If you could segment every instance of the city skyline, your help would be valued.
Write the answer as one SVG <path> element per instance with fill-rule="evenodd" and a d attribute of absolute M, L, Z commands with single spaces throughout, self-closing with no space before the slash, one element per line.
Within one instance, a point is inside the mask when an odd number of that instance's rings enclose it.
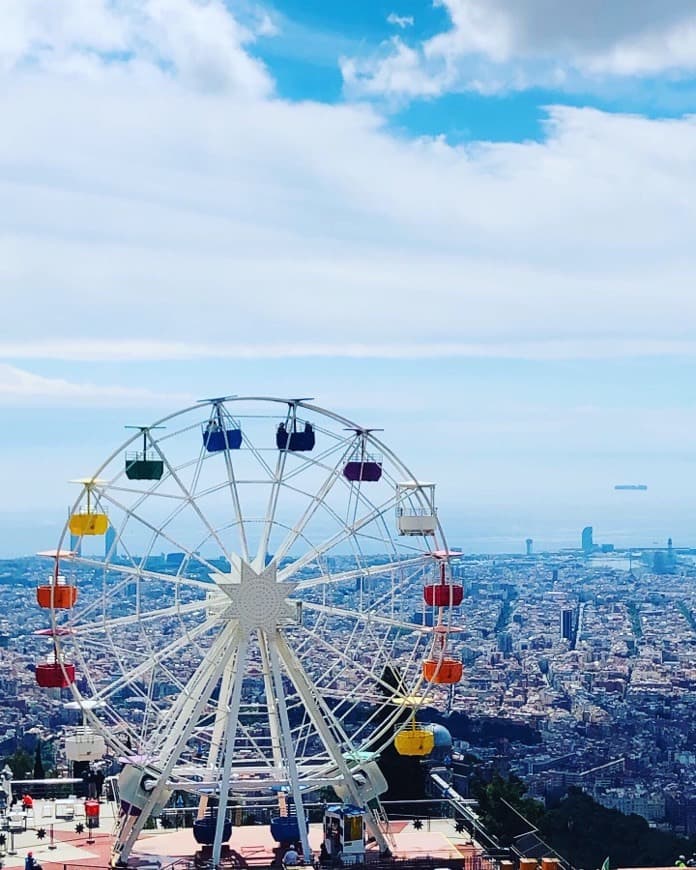
<path fill-rule="evenodd" d="M 601 4 L 569 4 L 549 17 L 538 0 L 361 2 L 343 6 L 286 0 L 278 4 L 184 0 L 142 4 L 61 1 L 50 16 L 18 0 L 9 4 L 0 47 L 1 106 L 12 123 L 0 146 L 0 278 L 4 313 L 0 327 L 0 557 L 51 547 L 75 490 L 66 481 L 89 474 L 126 438 L 125 424 L 147 424 L 206 395 L 304 395 L 365 425 L 385 428 L 384 439 L 420 477 L 438 482 L 438 503 L 449 540 L 479 551 L 523 551 L 528 536 L 539 550 L 578 542 L 581 528 L 593 524 L 597 540 L 629 545 L 696 544 L 688 516 L 693 504 L 694 361 L 693 204 L 685 193 L 694 174 L 692 10 L 688 3 L 618 2 L 607 15 Z M 615 492 L 615 484 L 645 483 L 646 492 Z"/>

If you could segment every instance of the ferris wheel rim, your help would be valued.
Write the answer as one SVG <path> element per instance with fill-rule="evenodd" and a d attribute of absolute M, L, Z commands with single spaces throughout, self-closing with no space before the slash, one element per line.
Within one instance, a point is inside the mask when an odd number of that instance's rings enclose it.
<path fill-rule="evenodd" d="M 405 464 L 383 441 L 345 417 L 315 404 L 309 404 L 307 400 L 291 400 L 278 397 L 260 396 L 235 396 L 223 399 L 223 403 L 260 402 L 271 402 L 280 405 L 292 405 L 295 411 L 300 408 L 330 419 L 337 423 L 346 425 L 351 429 L 367 433 L 370 443 L 391 460 L 395 467 L 404 471 L 404 479 L 417 480 Z M 203 401 L 171 413 L 160 419 L 147 428 L 152 429 L 208 405 L 214 407 L 221 402 L 213 399 Z M 117 448 L 99 467 L 91 480 L 97 480 L 105 468 L 118 459 L 125 449 L 142 436 L 139 431 Z M 435 519 L 437 530 L 436 538 L 442 542 L 442 547 L 447 553 L 447 546 L 443 530 L 437 513 Z M 71 683 L 71 690 L 78 701 L 83 697 L 75 685 Z M 61 550 L 67 531 L 67 525 L 63 530 L 58 549 Z M 104 484 L 94 484 L 105 489 L 113 488 L 113 480 Z M 153 493 L 146 491 L 142 494 L 141 503 L 147 500 Z M 73 510 L 81 504 L 82 491 L 75 502 Z M 90 717 L 100 722 L 96 714 L 89 710 Z M 430 554 L 422 552 L 420 558 L 426 560 Z M 132 516 L 135 512 L 125 508 L 128 517 Z M 56 614 L 53 610 L 52 619 L 56 628 Z M 319 584 L 329 582 L 323 578 L 319 578 Z M 418 483 L 418 491 L 422 487 Z"/>

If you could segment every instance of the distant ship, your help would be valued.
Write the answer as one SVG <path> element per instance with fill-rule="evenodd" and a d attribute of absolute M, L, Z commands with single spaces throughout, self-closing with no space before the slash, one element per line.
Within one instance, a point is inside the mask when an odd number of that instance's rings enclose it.
<path fill-rule="evenodd" d="M 613 489 L 621 491 L 625 490 L 632 491 L 646 491 L 648 488 L 648 486 L 643 484 L 625 484 L 621 485 L 615 485 Z"/>

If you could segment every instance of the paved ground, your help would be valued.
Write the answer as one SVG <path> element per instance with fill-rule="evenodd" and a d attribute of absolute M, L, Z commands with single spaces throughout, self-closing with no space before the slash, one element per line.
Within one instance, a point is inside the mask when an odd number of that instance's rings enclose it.
<path fill-rule="evenodd" d="M 88 867 L 106 867 L 111 849 L 115 806 L 109 802 L 100 805 L 100 827 L 90 833 L 86 828 L 83 800 L 76 799 L 72 808 L 63 802 L 58 807 L 58 818 L 54 801 L 35 800 L 33 815 L 26 817 L 26 831 L 22 820 L 20 830 L 13 835 L 6 833 L 4 865 L 6 869 L 23 868 L 26 855 L 30 850 L 45 870 L 63 870 L 64 865 Z M 457 835 L 451 820 L 435 820 L 430 823 L 425 821 L 421 830 L 415 830 L 410 822 L 395 822 L 393 828 L 394 846 L 392 850 L 397 857 L 431 856 L 441 858 L 453 858 L 475 853 L 477 849 L 469 843 L 468 835 Z M 165 864 L 180 857 L 192 856 L 198 849 L 190 828 L 143 832 L 133 852 L 133 864 L 144 866 L 153 863 Z M 275 845 L 267 826 L 245 826 L 233 828 L 230 847 L 242 857 L 254 861 L 271 860 Z M 321 841 L 321 824 L 310 825 L 310 844 L 317 854 Z M 77 824 L 85 825 L 85 831 L 79 834 L 74 830 Z M 64 817 L 71 809 L 75 812 L 71 818 Z M 46 832 L 43 838 L 38 837 L 41 829 Z"/>

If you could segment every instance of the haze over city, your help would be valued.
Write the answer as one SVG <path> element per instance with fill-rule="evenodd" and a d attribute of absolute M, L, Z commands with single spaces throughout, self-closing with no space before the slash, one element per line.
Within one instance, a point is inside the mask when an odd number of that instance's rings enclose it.
<path fill-rule="evenodd" d="M 550 16 L 540 0 L 359 2 L 347 4 L 166 1 L 139 4 L 60 0 L 47 16 L 39 4 L 9 0 L 0 37 L 0 104 L 6 123 L 0 143 L 0 278 L 4 311 L 0 323 L 0 557 L 53 546 L 76 490 L 66 481 L 89 474 L 126 438 L 125 424 L 144 424 L 203 397 L 227 394 L 308 396 L 367 426 L 384 427 L 384 439 L 420 478 L 438 482 L 438 505 L 449 540 L 472 552 L 521 551 L 528 536 L 538 549 L 579 546 L 581 527 L 592 523 L 596 539 L 622 546 L 693 545 L 694 412 L 693 175 L 694 24 L 693 4 L 644 2 L 565 3 Z M 620 483 L 647 484 L 648 491 L 614 491 Z"/>

